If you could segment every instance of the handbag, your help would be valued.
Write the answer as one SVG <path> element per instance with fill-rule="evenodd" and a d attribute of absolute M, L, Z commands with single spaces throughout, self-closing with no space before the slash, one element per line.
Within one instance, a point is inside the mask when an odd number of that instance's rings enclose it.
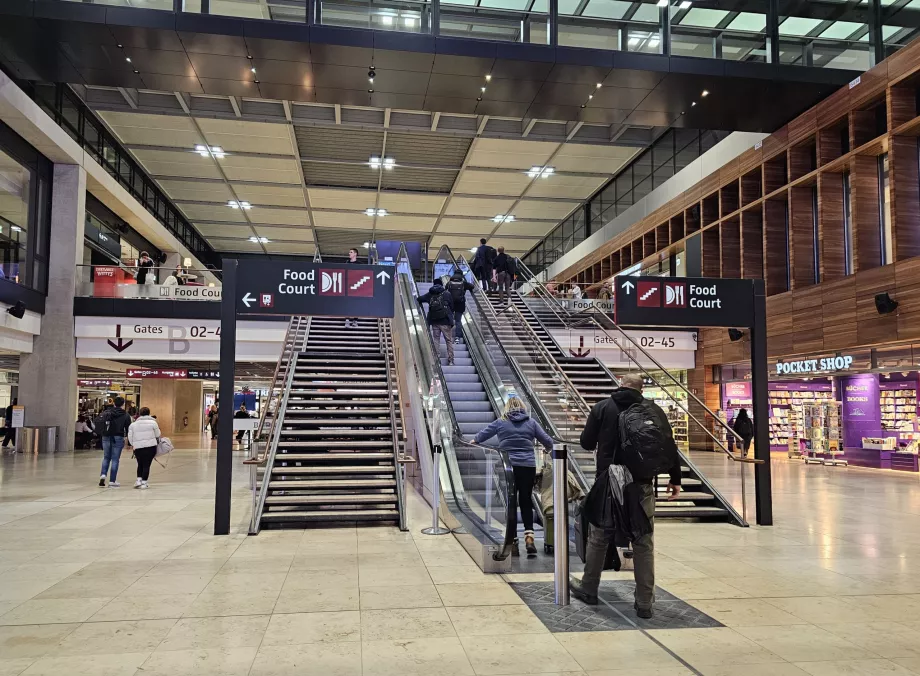
<path fill-rule="evenodd" d="M 158 442 L 157 447 L 156 455 L 158 456 L 165 455 L 169 453 L 174 450 L 174 446 L 169 438 L 165 437 L 161 437 Z"/>

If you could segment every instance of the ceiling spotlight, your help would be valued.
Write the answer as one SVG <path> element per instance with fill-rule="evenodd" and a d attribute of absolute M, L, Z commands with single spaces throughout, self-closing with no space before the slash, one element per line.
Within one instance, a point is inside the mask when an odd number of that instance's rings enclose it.
<path fill-rule="evenodd" d="M 242 201 L 238 202 L 234 200 L 230 200 L 226 205 L 234 209 L 240 209 L 247 210 L 251 209 L 251 204 L 246 201 Z"/>
<path fill-rule="evenodd" d="M 586 108 L 586 104 L 581 104 L 581 108 Z"/>
<path fill-rule="evenodd" d="M 492 222 L 497 223 L 509 223 L 514 221 L 515 219 L 513 215 L 505 215 L 499 214 L 492 218 Z"/>
<path fill-rule="evenodd" d="M 260 80 L 256 79 L 254 81 L 255 84 L 259 84 L 260 82 Z"/>
<path fill-rule="evenodd" d="M 693 107 L 697 105 L 696 101 L 692 102 L 691 107 Z"/>
<path fill-rule="evenodd" d="M 534 166 L 526 173 L 531 179 L 539 177 L 544 178 L 548 177 L 554 173 L 554 168 L 546 166 L 546 167 Z"/>
<path fill-rule="evenodd" d="M 596 86 L 597 90 L 598 89 L 602 87 L 602 83 L 597 83 Z"/>
<path fill-rule="evenodd" d="M 122 49 L 123 47 L 123 45 L 121 44 L 117 44 L 117 48 Z"/>
<path fill-rule="evenodd" d="M 705 97 L 709 95 L 709 91 L 707 90 L 703 90 L 703 91 L 701 94 L 702 97 Z"/>
<path fill-rule="evenodd" d="M 252 73 L 256 73 L 256 68 L 254 67 L 252 67 L 251 70 Z"/>
<path fill-rule="evenodd" d="M 482 86 L 484 87 L 481 87 L 481 91 L 484 93 L 486 91 L 486 87 Z"/>
<path fill-rule="evenodd" d="M 382 159 L 378 156 L 371 156 L 369 160 L 369 164 L 372 169 L 381 169 L 381 167 L 389 170 L 395 166 L 395 158 L 384 158 Z M 372 92 L 374 90 L 368 90 Z"/>
<path fill-rule="evenodd" d="M 688 9 L 692 6 L 692 2 L 689 0 L 682 0 L 679 5 L 680 10 L 681 9 Z"/>
<path fill-rule="evenodd" d="M 482 97 L 480 96 L 476 98 L 477 102 L 481 102 L 482 101 Z"/>
<path fill-rule="evenodd" d="M 196 145 L 195 147 L 195 151 L 203 157 L 207 157 L 208 155 L 208 149 L 203 145 Z"/>
<path fill-rule="evenodd" d="M 249 239 L 250 242 L 255 243 L 269 243 L 269 239 L 265 237 L 261 237 L 251 236 Z"/>
<path fill-rule="evenodd" d="M 126 62 L 131 63 L 132 61 L 133 60 L 129 57 L 126 57 Z"/>
<path fill-rule="evenodd" d="M 250 55 L 247 55 L 247 59 L 251 60 L 254 58 Z"/>
<path fill-rule="evenodd" d="M 211 147 L 210 150 L 213 155 L 218 159 L 223 159 L 225 156 L 225 154 L 221 147 Z"/>
<path fill-rule="evenodd" d="M 485 76 L 485 80 L 488 82 L 490 82 L 492 78 L 492 75 L 490 74 L 486 74 Z"/>
<path fill-rule="evenodd" d="M 367 208 L 364 213 L 369 217 L 373 217 L 376 216 L 380 217 L 384 217 L 388 215 L 388 213 L 385 209 Z"/>
<path fill-rule="evenodd" d="M 374 70 L 372 69 L 368 71 L 368 76 L 369 82 L 373 83 L 376 74 Z"/>
<path fill-rule="evenodd" d="M 593 95 L 589 95 L 588 98 L 588 100 L 592 100 L 593 99 Z"/>
<path fill-rule="evenodd" d="M 134 74 L 139 74 L 139 70 L 136 69 L 132 72 L 134 72 Z"/>

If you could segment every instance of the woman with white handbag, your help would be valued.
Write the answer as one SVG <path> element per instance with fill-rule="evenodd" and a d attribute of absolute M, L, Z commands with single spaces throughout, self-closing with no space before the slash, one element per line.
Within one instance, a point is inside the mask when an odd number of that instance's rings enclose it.
<path fill-rule="evenodd" d="M 150 469 L 153 461 L 156 456 L 161 433 L 155 418 L 151 417 L 149 407 L 142 407 L 139 412 L 139 417 L 131 425 L 128 430 L 128 441 L 134 449 L 134 455 L 137 461 L 137 478 L 134 489 L 147 489 Z"/>

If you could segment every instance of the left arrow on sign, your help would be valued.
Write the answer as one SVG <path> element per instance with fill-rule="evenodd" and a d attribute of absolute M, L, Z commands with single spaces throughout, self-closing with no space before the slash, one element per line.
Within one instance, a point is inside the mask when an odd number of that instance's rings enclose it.
<path fill-rule="evenodd" d="M 390 277 L 389 273 L 385 271 L 380 271 L 376 276 L 379 280 L 380 278 L 381 285 L 385 286 L 387 281 Z"/>
<path fill-rule="evenodd" d="M 251 304 L 256 301 L 256 298 L 252 297 L 250 292 L 247 292 L 243 298 L 242 297 L 242 301 L 246 306 L 247 308 L 251 307 Z"/>

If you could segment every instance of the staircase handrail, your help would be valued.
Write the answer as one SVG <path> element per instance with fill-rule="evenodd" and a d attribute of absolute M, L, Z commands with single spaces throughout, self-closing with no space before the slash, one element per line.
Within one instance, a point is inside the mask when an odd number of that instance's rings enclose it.
<path fill-rule="evenodd" d="M 386 319 L 378 319 L 378 333 L 385 358 L 387 390 L 391 431 L 391 437 L 393 441 L 393 453 L 395 480 L 397 489 L 397 497 L 399 517 L 399 527 L 401 531 L 407 531 L 405 496 L 405 489 L 402 479 L 402 473 L 399 456 L 400 440 L 396 424 L 397 408 L 395 404 L 393 391 L 394 387 L 392 377 L 391 340 L 385 326 Z"/>

